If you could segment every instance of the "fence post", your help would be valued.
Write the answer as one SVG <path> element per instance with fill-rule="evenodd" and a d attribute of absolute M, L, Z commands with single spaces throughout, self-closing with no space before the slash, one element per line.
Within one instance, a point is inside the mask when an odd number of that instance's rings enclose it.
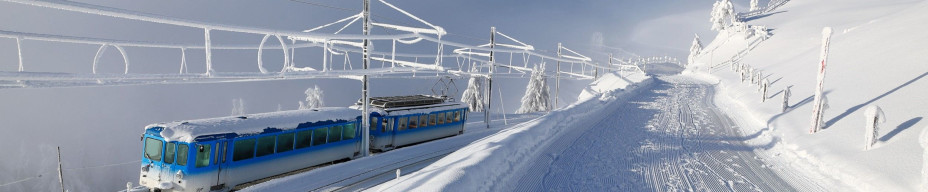
<path fill-rule="evenodd" d="M 59 181 L 61 188 L 62 192 L 65 192 L 65 189 L 63 183 L 63 178 L 61 161 L 60 145 L 57 149 L 58 171 Z"/>

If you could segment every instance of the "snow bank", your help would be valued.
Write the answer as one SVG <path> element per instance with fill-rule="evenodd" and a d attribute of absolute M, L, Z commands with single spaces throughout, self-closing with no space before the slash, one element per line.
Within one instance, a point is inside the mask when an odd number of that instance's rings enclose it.
<path fill-rule="evenodd" d="M 839 182 L 824 184 L 834 188 L 844 188 L 868 191 L 914 191 L 925 190 L 921 186 L 922 177 L 918 168 L 924 164 L 923 154 L 918 135 L 925 126 L 924 116 L 928 113 L 928 102 L 924 99 L 928 89 L 928 80 L 923 79 L 928 73 L 928 47 L 924 46 L 928 39 L 928 34 L 922 33 L 928 26 L 917 24 L 928 22 L 928 2 L 901 0 L 874 1 L 860 0 L 840 1 L 811 0 L 807 1 L 792 1 L 769 14 L 747 19 L 749 25 L 763 25 L 769 28 L 772 35 L 767 40 L 731 30 L 721 31 L 714 41 L 707 45 L 694 66 L 690 66 L 689 73 L 705 74 L 710 71 L 709 77 L 720 80 L 720 92 L 737 104 L 725 108 L 733 115 L 745 119 L 743 128 L 748 130 L 765 130 L 761 137 L 772 137 L 777 143 L 772 152 L 786 161 L 794 162 L 811 174 L 820 174 Z M 812 106 L 821 42 L 822 27 L 832 27 L 835 32 L 831 41 L 824 94 L 828 97 L 830 109 L 823 111 L 824 129 L 814 134 L 809 134 Z M 789 107 L 784 111 L 781 102 L 762 102 L 756 86 L 742 82 L 730 66 L 731 60 L 764 72 L 764 78 L 770 79 L 770 90 L 783 90 L 788 88 L 792 91 Z M 859 138 L 865 130 L 859 118 L 864 116 L 865 106 L 878 105 L 894 117 L 887 120 L 872 149 L 865 151 L 860 150 L 865 141 Z M 781 99 L 783 92 L 772 92 L 767 100 Z M 736 107 L 745 107 L 744 112 L 733 112 Z"/>
<path fill-rule="evenodd" d="M 603 116 L 602 111 L 613 102 L 618 102 L 637 92 L 642 87 L 650 84 L 652 78 L 642 74 L 632 75 L 628 77 L 621 77 L 614 74 L 606 74 L 586 88 L 579 101 L 565 108 L 554 111 L 537 119 L 517 125 L 513 127 L 477 141 L 441 159 L 417 172 L 404 176 L 371 189 L 375 191 L 444 191 L 448 190 L 465 191 L 505 191 L 517 183 L 513 179 L 519 178 L 523 173 L 519 172 L 530 161 L 539 155 L 537 149 L 546 147 L 560 135 L 579 125 L 585 124 L 584 119 L 598 119 L 589 117 Z"/>

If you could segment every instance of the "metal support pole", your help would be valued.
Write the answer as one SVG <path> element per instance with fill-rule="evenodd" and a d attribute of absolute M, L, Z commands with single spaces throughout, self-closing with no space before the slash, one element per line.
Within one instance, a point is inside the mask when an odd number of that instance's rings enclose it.
<path fill-rule="evenodd" d="M 57 147 L 58 159 L 58 171 L 59 181 L 62 192 L 65 192 L 65 189 L 63 183 L 63 176 L 62 171 L 61 158 L 60 147 L 61 146 Z"/>
<path fill-rule="evenodd" d="M 206 76 L 211 76 L 212 69 L 211 64 L 211 46 L 210 33 L 210 29 L 204 29 L 205 49 L 206 70 Z"/>
<path fill-rule="evenodd" d="M 323 67 L 322 71 L 324 72 L 328 71 L 328 60 L 329 55 L 328 48 L 328 42 L 329 41 L 325 40 L 323 42 Z"/>
<path fill-rule="evenodd" d="M 365 73 L 362 77 L 362 100 L 363 104 L 362 125 L 362 129 L 361 156 L 364 157 L 369 155 L 370 120 L 369 105 L 370 105 L 368 91 L 369 82 L 366 70 L 369 66 L 369 39 L 364 39 L 362 48 L 363 56 L 363 69 L 365 69 Z M 363 0 L 363 35 L 367 36 L 370 35 L 370 0 Z"/>
<path fill-rule="evenodd" d="M 395 60 L 396 52 L 396 41 L 395 38 L 392 42 L 391 60 L 391 71 L 393 71 L 395 69 L 396 65 L 396 58 Z"/>
<path fill-rule="evenodd" d="M 494 60 L 494 51 L 492 50 L 495 46 L 495 37 L 496 31 L 495 27 L 491 27 L 491 32 L 489 48 L 491 49 L 489 53 L 489 67 L 487 81 L 488 82 L 486 98 L 485 98 L 487 103 L 485 111 L 485 121 L 487 128 L 490 128 L 490 115 L 492 91 L 492 76 L 494 72 L 495 65 Z"/>
<path fill-rule="evenodd" d="M 19 64 L 18 69 L 19 72 L 23 72 L 24 70 L 22 54 L 22 50 L 21 45 L 22 38 L 18 37 L 19 38 L 16 38 L 17 47 L 18 55 L 18 60 Z"/>
<path fill-rule="evenodd" d="M 554 108 L 558 108 L 559 107 L 558 102 L 559 89 L 560 79 L 560 63 L 561 55 L 562 43 L 558 43 L 558 47 L 557 52 L 558 59 L 556 67 L 556 86 L 554 104 L 555 102 Z"/>

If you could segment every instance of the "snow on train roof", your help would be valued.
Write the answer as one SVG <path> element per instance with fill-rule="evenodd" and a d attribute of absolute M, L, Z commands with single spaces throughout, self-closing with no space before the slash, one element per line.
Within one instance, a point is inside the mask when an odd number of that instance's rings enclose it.
<path fill-rule="evenodd" d="M 444 102 L 446 103 L 428 105 L 407 107 L 387 108 L 386 109 L 378 107 L 372 106 L 368 109 L 372 112 L 375 112 L 380 114 L 389 115 L 405 115 L 410 114 L 429 113 L 435 111 L 451 110 L 454 109 L 468 108 L 467 103 L 459 102 Z M 358 110 L 362 110 L 360 105 L 354 105 L 349 107 L 350 108 Z"/>
<path fill-rule="evenodd" d="M 245 118 L 232 116 L 165 123 L 157 123 L 146 126 L 146 131 L 153 128 L 162 128 L 159 135 L 168 141 L 194 142 L 198 137 L 210 135 L 227 134 L 247 135 L 260 133 L 264 131 L 268 128 L 274 128 L 283 130 L 294 129 L 304 123 L 312 123 L 328 121 L 353 121 L 360 116 L 361 112 L 357 110 L 343 107 L 331 107 L 308 110 L 299 110 L 275 112 L 245 115 Z"/>

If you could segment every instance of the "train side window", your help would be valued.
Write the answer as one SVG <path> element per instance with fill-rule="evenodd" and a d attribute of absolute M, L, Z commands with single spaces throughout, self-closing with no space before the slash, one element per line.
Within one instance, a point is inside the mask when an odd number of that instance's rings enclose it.
<path fill-rule="evenodd" d="M 146 140 L 145 147 L 145 155 L 149 160 L 156 161 L 161 161 L 162 157 L 163 141 L 151 138 L 147 138 Z"/>
<path fill-rule="evenodd" d="M 459 111 L 454 111 L 454 122 L 458 122 L 461 121 L 461 112 Z"/>
<path fill-rule="evenodd" d="M 328 129 L 329 128 L 325 127 L 323 128 L 319 128 L 314 130 L 313 133 L 313 137 L 312 146 L 316 146 L 324 144 L 326 144 L 327 133 Z"/>
<path fill-rule="evenodd" d="M 429 126 L 433 126 L 437 125 L 437 115 L 435 114 L 430 114 L 429 117 Z"/>
<path fill-rule="evenodd" d="M 420 116 L 419 121 L 419 125 L 420 129 L 422 127 L 426 127 L 428 122 L 428 115 L 426 114 L 424 114 Z"/>
<path fill-rule="evenodd" d="M 242 160 L 249 159 L 254 157 L 255 145 L 255 139 L 245 139 L 241 140 L 238 140 L 234 142 L 233 161 L 237 161 Z"/>
<path fill-rule="evenodd" d="M 294 133 L 285 133 L 278 136 L 277 153 L 279 153 L 289 151 L 293 149 L 294 139 Z"/>
<path fill-rule="evenodd" d="M 438 113 L 437 116 L 438 114 L 437 120 L 438 118 L 438 124 L 440 125 L 445 123 L 445 114 L 443 113 Z"/>
<path fill-rule="evenodd" d="M 208 166 L 210 162 L 210 159 L 211 145 L 207 144 L 197 144 L 196 164 L 195 165 L 197 168 L 202 167 Z"/>
<path fill-rule="evenodd" d="M 414 129 L 418 127 L 418 116 L 411 116 L 409 117 L 408 126 L 409 124 L 408 128 L 410 129 Z"/>
<path fill-rule="evenodd" d="M 397 122 L 398 127 L 397 131 L 404 131 L 406 129 L 407 125 L 407 117 L 402 117 L 398 118 L 398 124 Z"/>
<path fill-rule="evenodd" d="M 355 124 L 353 123 L 349 123 L 351 124 L 346 124 L 343 129 L 343 140 L 355 139 L 353 138 L 355 138 L 357 133 L 356 134 Z"/>
<path fill-rule="evenodd" d="M 312 136 L 313 130 L 307 130 L 303 131 L 297 132 L 296 141 L 296 149 L 299 149 L 311 146 Z"/>
<path fill-rule="evenodd" d="M 453 122 L 453 112 L 450 111 L 445 113 L 446 118 L 446 122 L 449 123 Z"/>
<path fill-rule="evenodd" d="M 175 159 L 175 143 L 171 142 L 168 142 L 165 149 L 165 155 L 164 162 L 167 164 L 173 164 Z"/>
<path fill-rule="evenodd" d="M 176 161 L 177 165 L 184 166 L 188 165 L 187 164 L 188 155 L 189 151 L 189 148 L 187 144 L 177 144 L 177 157 Z"/>
<path fill-rule="evenodd" d="M 222 155 L 220 156 L 222 164 L 226 162 L 226 156 L 228 156 L 227 151 L 228 145 L 228 141 L 223 141 L 222 144 Z"/>
<path fill-rule="evenodd" d="M 341 125 L 337 125 L 337 126 L 332 127 L 329 129 L 328 136 L 328 143 L 340 141 L 341 139 L 342 126 Z"/>
<path fill-rule="evenodd" d="M 270 136 L 266 136 L 262 137 L 257 140 L 257 144 L 256 157 L 259 157 L 272 154 L 274 153 L 276 137 L 272 135 Z"/>

